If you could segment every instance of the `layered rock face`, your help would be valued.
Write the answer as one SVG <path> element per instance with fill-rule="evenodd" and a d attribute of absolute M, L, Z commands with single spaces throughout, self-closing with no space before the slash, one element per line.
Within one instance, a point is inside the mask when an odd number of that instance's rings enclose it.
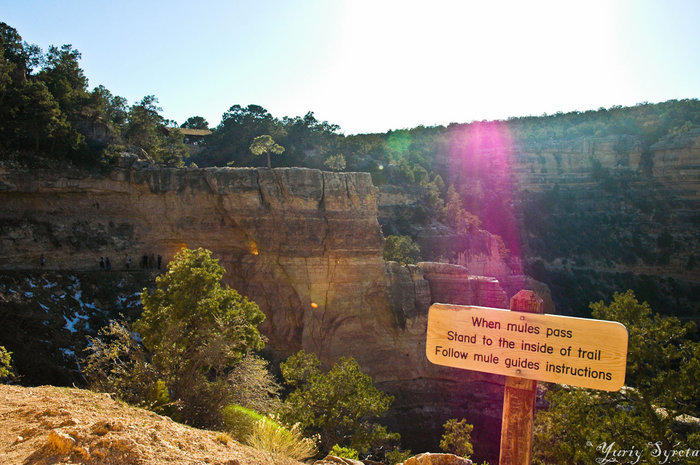
<path fill-rule="evenodd" d="M 161 256 L 163 267 L 182 246 L 210 248 L 226 269 L 225 282 L 256 301 L 268 317 L 262 326 L 274 356 L 283 357 L 302 349 L 316 353 L 327 366 L 342 356 L 354 356 L 380 387 L 397 398 L 386 421 L 415 450 L 435 450 L 445 420 L 463 416 L 475 424 L 475 442 L 480 455 L 493 461 L 499 446 L 490 440 L 499 429 L 503 379 L 496 376 L 467 372 L 431 365 L 424 356 L 428 305 L 435 301 L 505 307 L 509 298 L 495 279 L 471 276 L 463 266 L 428 263 L 407 267 L 381 261 L 383 239 L 377 219 L 376 191 L 367 173 L 329 173 L 306 169 L 136 169 L 114 171 L 107 176 L 18 172 L 0 172 L 1 227 L 0 268 L 7 270 L 39 270 L 41 254 L 45 259 L 44 270 L 76 270 L 82 273 L 99 272 L 98 258 L 109 257 L 114 271 L 124 272 L 127 257 L 133 258 L 131 268 L 153 270 Z"/>
<path fill-rule="evenodd" d="M 473 142 L 435 154 L 434 166 L 446 183 L 458 186 L 465 209 L 479 216 L 485 228 L 461 236 L 432 225 L 410 229 L 411 235 L 417 238 L 425 259 L 438 261 L 442 259 L 465 266 L 471 274 L 496 276 L 509 295 L 523 285 L 544 295 L 546 313 L 551 311 L 546 288 L 525 274 L 545 283 L 550 288 L 559 313 L 586 315 L 589 302 L 612 298 L 613 292 L 633 289 L 640 299 L 648 301 L 657 311 L 698 318 L 700 307 L 696 298 L 700 273 L 700 237 L 697 233 L 700 201 L 700 130 L 695 129 L 675 136 L 670 136 L 649 147 L 633 136 L 583 137 L 571 140 L 553 140 L 535 145 L 518 142 L 509 136 L 504 125 L 493 142 Z M 411 187 L 381 186 L 379 201 L 380 223 L 396 230 L 407 231 L 404 219 L 421 210 L 422 194 Z M 511 255 L 503 254 L 494 234 L 499 234 Z"/>

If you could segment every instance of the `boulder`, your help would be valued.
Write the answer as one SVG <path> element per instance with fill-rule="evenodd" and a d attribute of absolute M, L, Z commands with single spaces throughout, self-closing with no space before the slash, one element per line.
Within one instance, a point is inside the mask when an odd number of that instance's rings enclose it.
<path fill-rule="evenodd" d="M 453 454 L 439 453 L 423 453 L 405 460 L 402 465 L 471 465 L 474 463 L 470 460 Z"/>
<path fill-rule="evenodd" d="M 327 455 L 327 456 L 320 460 L 314 462 L 313 465 L 364 465 L 363 462 L 357 460 L 339 457 L 331 455 Z"/>

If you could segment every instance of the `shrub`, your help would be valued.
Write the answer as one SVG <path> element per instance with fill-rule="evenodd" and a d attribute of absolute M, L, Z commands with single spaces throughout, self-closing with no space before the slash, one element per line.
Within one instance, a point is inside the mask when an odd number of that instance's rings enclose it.
<path fill-rule="evenodd" d="M 236 404 L 230 404 L 223 408 L 221 413 L 224 426 L 228 432 L 240 441 L 244 441 L 247 436 L 251 434 L 255 423 L 265 418 L 262 415 L 255 411 Z"/>
<path fill-rule="evenodd" d="M 371 377 L 363 373 L 354 358 L 341 358 L 327 373 L 320 370 L 320 361 L 315 355 L 306 353 L 302 350 L 281 364 L 281 371 L 286 383 L 294 389 L 283 403 L 283 418 L 290 424 L 299 424 L 306 434 L 320 434 L 321 452 L 327 452 L 334 445 L 350 447 L 362 454 L 385 447 L 399 440 L 400 436 L 396 433 L 390 433 L 382 426 L 373 421 L 387 410 L 394 398 L 373 387 Z"/>
<path fill-rule="evenodd" d="M 345 157 L 341 154 L 335 154 L 337 155 L 332 155 L 327 158 L 324 162 L 324 166 L 331 170 L 336 171 L 343 171 L 346 167 L 346 162 Z"/>
<path fill-rule="evenodd" d="M 211 255 L 210 251 L 201 248 L 196 250 L 183 249 L 168 266 L 168 272 L 156 278 L 156 290 L 142 292 L 144 312 L 133 326 L 141 338 L 125 323 L 113 322 L 99 333 L 97 338 L 91 338 L 83 372 L 93 388 L 114 393 L 127 402 L 144 405 L 198 426 L 220 426 L 222 407 L 230 403 L 237 403 L 268 411 L 274 409 L 278 386 L 267 371 L 267 363 L 249 352 L 263 348 L 264 340 L 257 327 L 265 317 L 256 304 L 232 289 L 223 287 L 220 282 L 225 271 Z"/>
<path fill-rule="evenodd" d="M 3 381 L 11 380 L 14 376 L 12 369 L 11 352 L 9 352 L 2 346 L 0 346 L 0 382 Z"/>
<path fill-rule="evenodd" d="M 88 336 L 88 346 L 85 350 L 88 354 L 84 359 L 82 371 L 92 389 L 103 392 L 113 393 L 126 402 L 150 408 L 150 402 L 155 400 L 154 393 L 158 379 L 147 353 L 139 343 L 129 324 L 123 321 L 111 321 L 109 325 L 99 330 L 97 337 Z"/>
<path fill-rule="evenodd" d="M 286 456 L 300 461 L 313 456 L 316 452 L 316 445 L 314 440 L 303 437 L 298 426 L 287 428 L 278 422 L 253 410 L 239 405 L 231 404 L 222 409 L 222 416 L 224 424 L 229 433 L 242 442 L 258 449 Z"/>
<path fill-rule="evenodd" d="M 420 247 L 408 236 L 401 236 L 391 235 L 386 238 L 383 257 L 387 261 L 395 261 L 404 265 L 409 264 L 415 264 L 420 258 Z"/>
<path fill-rule="evenodd" d="M 288 457 L 297 460 L 303 460 L 312 457 L 317 453 L 316 444 L 313 439 L 303 437 L 298 424 L 288 429 L 283 427 L 278 423 L 268 418 L 262 418 L 254 423 L 251 433 L 246 438 L 245 443 L 257 449 Z"/>
<path fill-rule="evenodd" d="M 439 445 L 442 450 L 468 459 L 473 452 L 473 447 L 471 443 L 471 433 L 473 429 L 473 425 L 467 423 L 466 419 L 459 420 L 455 419 L 449 419 L 443 426 L 445 431 L 442 437 Z"/>
<path fill-rule="evenodd" d="M 405 450 L 403 451 L 397 448 L 393 449 L 385 454 L 386 461 L 388 461 L 389 465 L 394 465 L 402 463 L 412 456 L 411 450 Z"/>
<path fill-rule="evenodd" d="M 358 451 L 352 448 L 339 446 L 340 445 L 336 444 L 330 450 L 329 454 L 334 456 L 339 457 L 358 460 L 359 456 Z"/>

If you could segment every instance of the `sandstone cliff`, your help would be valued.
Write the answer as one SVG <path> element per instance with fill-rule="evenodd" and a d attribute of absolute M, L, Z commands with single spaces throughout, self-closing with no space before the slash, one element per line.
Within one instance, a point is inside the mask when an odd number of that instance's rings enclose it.
<path fill-rule="evenodd" d="M 60 296 L 49 294 L 40 298 L 27 288 L 40 282 L 35 276 L 72 270 L 70 293 L 76 305 L 53 320 L 39 316 L 29 320 L 48 335 L 47 326 L 75 341 L 84 333 L 74 329 L 93 330 L 121 308 L 104 297 L 96 306 L 76 285 L 120 273 L 127 277 L 156 271 L 158 255 L 166 263 L 181 246 L 210 248 L 228 271 L 224 280 L 257 302 L 268 317 L 262 327 L 274 357 L 284 357 L 302 348 L 314 352 L 328 365 L 341 356 L 354 356 L 380 387 L 397 398 L 386 420 L 414 450 L 435 450 L 443 422 L 452 417 L 465 417 L 475 424 L 475 441 L 480 456 L 493 460 L 499 446 L 491 440 L 499 429 L 503 379 L 495 376 L 432 366 L 424 356 L 428 304 L 437 301 L 507 307 L 508 297 L 496 279 L 472 276 L 463 266 L 425 263 L 407 268 L 381 261 L 383 240 L 377 217 L 377 193 L 366 173 L 330 173 L 306 169 L 150 169 L 115 170 L 106 176 L 8 171 L 0 173 L 1 215 L 0 267 L 5 270 L 25 270 L 27 279 L 18 275 L 3 286 L 2 317 L 7 319 L 19 304 L 16 300 L 33 301 L 30 311 L 50 313 L 60 307 Z M 53 347 L 75 363 L 75 352 L 81 348 L 65 342 Z M 11 338 L 10 350 L 21 351 L 23 340 L 34 338 L 32 330 Z M 112 274 L 99 270 L 98 257 L 111 258 Z M 112 302 L 134 295 L 129 289 L 113 294 Z M 137 287 L 138 279 L 119 280 L 117 284 Z M 126 257 L 133 258 L 131 270 L 125 271 Z M 39 266 L 42 253 L 46 264 Z"/>

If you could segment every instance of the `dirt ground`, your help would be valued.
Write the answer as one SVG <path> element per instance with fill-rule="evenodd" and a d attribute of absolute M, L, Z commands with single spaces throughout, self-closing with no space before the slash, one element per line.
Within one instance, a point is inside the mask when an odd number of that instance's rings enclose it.
<path fill-rule="evenodd" d="M 265 464 L 302 465 L 298 462 L 247 447 L 220 433 L 192 428 L 175 422 L 152 412 L 132 407 L 112 399 L 108 394 L 100 394 L 85 390 L 47 386 L 30 388 L 0 384 L 0 464 L 7 465 L 107 464 L 204 465 L 261 465 Z"/>

